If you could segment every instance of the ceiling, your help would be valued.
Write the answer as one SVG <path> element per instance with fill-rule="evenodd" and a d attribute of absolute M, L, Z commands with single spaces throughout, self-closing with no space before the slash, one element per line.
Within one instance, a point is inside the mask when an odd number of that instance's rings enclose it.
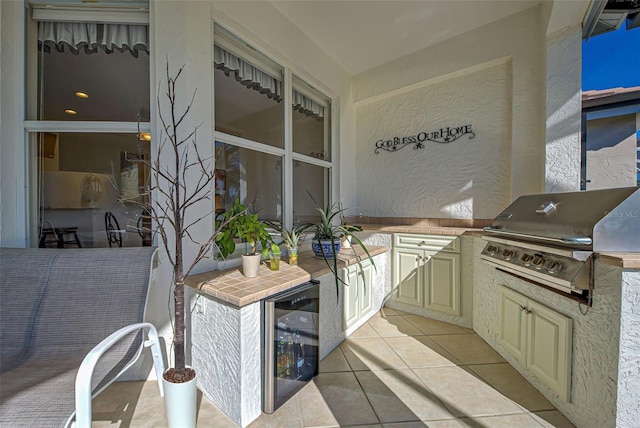
<path fill-rule="evenodd" d="M 509 16 L 549 0 L 256 0 L 268 1 L 350 74 L 354 75 L 466 32 Z M 32 5 L 42 7 L 86 7 L 138 9 L 148 7 L 149 0 L 28 0 Z M 246 1 L 247 11 L 251 11 L 251 1 Z"/>
<path fill-rule="evenodd" d="M 272 0 L 274 6 L 350 74 L 355 75 L 463 33 L 506 17 L 541 3 L 541 0 L 415 0 L 411 1 L 399 0 L 372 1 L 368 0 L 312 0 L 304 1 Z"/>

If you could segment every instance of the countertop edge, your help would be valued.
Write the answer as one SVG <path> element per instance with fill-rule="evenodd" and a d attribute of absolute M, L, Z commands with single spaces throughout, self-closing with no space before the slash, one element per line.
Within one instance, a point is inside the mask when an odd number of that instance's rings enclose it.
<path fill-rule="evenodd" d="M 599 260 L 604 264 L 625 269 L 640 269 L 640 253 L 626 253 L 606 252 L 601 253 L 597 253 Z"/>
<path fill-rule="evenodd" d="M 185 284 L 198 292 L 222 303 L 229 304 L 239 309 L 243 307 L 262 300 L 278 293 L 291 289 L 312 279 L 316 279 L 323 275 L 331 273 L 331 267 L 311 252 L 299 253 L 298 267 L 305 273 L 299 273 L 299 277 L 289 281 L 289 284 L 283 285 L 279 284 L 240 296 L 229 294 L 209 284 L 218 278 L 228 275 L 238 276 L 239 268 L 235 267 L 227 270 L 215 270 L 192 275 L 185 279 Z M 341 269 L 355 264 L 367 258 L 362 248 L 357 247 L 349 249 L 342 249 L 338 255 L 337 268 Z M 384 246 L 367 246 L 369 253 L 372 258 L 389 250 Z M 237 284 L 234 290 L 241 289 L 243 285 Z"/>

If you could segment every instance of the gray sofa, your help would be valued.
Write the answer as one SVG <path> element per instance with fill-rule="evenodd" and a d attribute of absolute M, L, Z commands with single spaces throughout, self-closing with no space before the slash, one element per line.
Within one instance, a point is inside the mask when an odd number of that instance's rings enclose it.
<path fill-rule="evenodd" d="M 156 331 L 151 324 L 143 323 L 155 248 L 78 249 L 0 249 L 0 427 L 59 427 L 75 425 L 74 416 L 79 427 L 91 426 L 91 399 L 110 384 L 138 358 L 144 345 L 151 346 L 157 373 L 162 373 L 163 361 Z"/>

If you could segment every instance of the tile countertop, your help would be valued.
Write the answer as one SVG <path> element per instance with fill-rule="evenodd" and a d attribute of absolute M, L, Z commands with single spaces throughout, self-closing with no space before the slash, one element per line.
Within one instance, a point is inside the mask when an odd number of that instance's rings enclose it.
<path fill-rule="evenodd" d="M 415 221 L 409 224 L 370 223 L 361 225 L 364 231 L 372 232 L 391 233 L 415 233 L 439 235 L 456 235 L 475 236 L 480 237 L 486 234 L 482 228 L 471 227 L 445 226 L 432 225 L 423 221 L 419 222 Z M 640 253 L 608 252 L 598 253 L 601 262 L 608 265 L 628 269 L 640 269 Z M 479 220 L 483 222 L 486 220 Z"/>
<path fill-rule="evenodd" d="M 185 280 L 185 284 L 200 291 L 201 293 L 222 301 L 227 302 L 237 307 L 245 306 L 296 286 L 330 272 L 329 268 L 323 259 L 315 256 L 311 251 L 298 253 L 298 266 L 292 266 L 286 263 L 287 258 L 283 257 L 278 271 L 271 271 L 265 263 L 261 264 L 257 278 L 245 278 L 241 272 L 241 267 L 236 267 L 231 269 L 211 271 L 189 276 Z M 338 255 L 338 268 L 342 268 L 356 263 L 367 255 L 359 247 L 349 249 L 342 249 Z M 366 246 L 372 257 L 385 252 L 387 248 L 383 246 Z"/>

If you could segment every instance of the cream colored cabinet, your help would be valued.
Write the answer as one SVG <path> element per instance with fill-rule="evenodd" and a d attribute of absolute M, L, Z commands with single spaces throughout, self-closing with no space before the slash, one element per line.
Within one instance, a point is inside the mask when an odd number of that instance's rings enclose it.
<path fill-rule="evenodd" d="M 372 294 L 373 283 L 372 266 L 369 260 L 364 260 L 359 264 L 355 264 L 343 269 L 343 279 L 346 284 L 343 288 L 344 290 L 344 320 L 343 324 L 345 330 L 356 323 L 360 319 L 371 311 L 373 303 Z"/>
<path fill-rule="evenodd" d="M 512 353 L 522 365 L 530 370 L 564 400 L 569 402 L 570 398 L 571 378 L 572 320 L 506 287 L 500 286 L 500 343 L 508 352 Z"/>
<path fill-rule="evenodd" d="M 453 236 L 406 234 L 396 234 L 394 238 L 393 259 L 393 299 L 399 302 L 456 315 L 460 315 L 460 257 L 459 240 Z"/>

